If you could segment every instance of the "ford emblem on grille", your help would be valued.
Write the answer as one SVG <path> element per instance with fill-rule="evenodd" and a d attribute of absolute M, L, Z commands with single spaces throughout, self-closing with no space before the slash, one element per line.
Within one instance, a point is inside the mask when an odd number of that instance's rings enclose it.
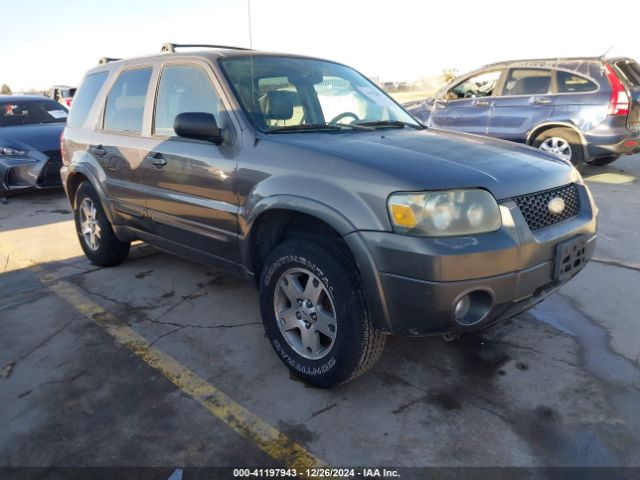
<path fill-rule="evenodd" d="M 560 197 L 556 197 L 549 201 L 548 206 L 549 211 L 554 215 L 558 215 L 562 214 L 565 209 L 565 203 L 564 199 Z"/>

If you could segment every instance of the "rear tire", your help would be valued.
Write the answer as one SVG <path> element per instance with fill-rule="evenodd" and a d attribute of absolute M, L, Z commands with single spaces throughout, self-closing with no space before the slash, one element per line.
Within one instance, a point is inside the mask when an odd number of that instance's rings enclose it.
<path fill-rule="evenodd" d="M 619 159 L 621 155 L 608 155 L 610 156 L 596 158 L 587 163 L 590 165 L 599 166 L 604 166 L 612 163 L 618 159 Z"/>
<path fill-rule="evenodd" d="M 271 253 L 265 263 L 260 282 L 260 306 L 266 335 L 281 361 L 296 375 L 306 382 L 321 387 L 329 387 L 350 381 L 365 372 L 374 365 L 382 353 L 387 337 L 376 330 L 370 318 L 360 280 L 355 264 L 343 245 L 339 242 L 306 237 L 287 240 L 276 247 Z"/>
<path fill-rule="evenodd" d="M 541 133 L 534 141 L 532 146 L 546 152 L 569 161 L 574 165 L 580 165 L 584 160 L 584 154 L 582 142 L 578 134 L 574 131 L 568 128 L 552 128 Z"/>
<path fill-rule="evenodd" d="M 125 242 L 118 240 L 105 213 L 95 190 L 89 182 L 82 182 L 76 192 L 74 204 L 74 218 L 77 232 L 81 246 L 85 254 L 93 264 L 103 267 L 114 266 L 125 260 L 129 252 L 131 242 Z"/>

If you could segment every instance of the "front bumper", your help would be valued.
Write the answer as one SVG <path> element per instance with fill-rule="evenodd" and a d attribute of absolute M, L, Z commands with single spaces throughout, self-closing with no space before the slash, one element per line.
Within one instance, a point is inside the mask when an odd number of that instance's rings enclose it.
<path fill-rule="evenodd" d="M 61 187 L 60 169 L 62 165 L 59 151 L 42 152 L 36 151 L 30 151 L 25 157 L 5 158 L 0 159 L 0 188 L 6 191 L 12 191 L 33 188 L 42 188 Z"/>
<path fill-rule="evenodd" d="M 509 201 L 500 204 L 504 226 L 499 231 L 475 236 L 436 239 L 405 236 L 387 232 L 356 232 L 347 236 L 357 235 L 367 247 L 377 270 L 375 283 L 363 271 L 363 279 L 370 307 L 382 310 L 371 312 L 378 328 L 389 333 L 403 335 L 423 335 L 465 330 L 477 330 L 515 315 L 535 305 L 566 282 L 554 280 L 556 245 L 578 237 L 586 239 L 585 258 L 591 258 L 595 249 L 596 229 L 596 208 L 586 187 L 578 185 L 581 208 L 577 216 L 532 233 L 515 202 Z M 469 325 L 457 323 L 453 313 L 454 307 L 460 298 L 470 291 L 484 291 L 491 307 L 479 322 Z"/>

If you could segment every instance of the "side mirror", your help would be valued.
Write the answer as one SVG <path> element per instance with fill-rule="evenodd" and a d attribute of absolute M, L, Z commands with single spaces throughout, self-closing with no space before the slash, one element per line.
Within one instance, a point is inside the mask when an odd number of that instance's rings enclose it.
<path fill-rule="evenodd" d="M 174 121 L 174 130 L 179 137 L 190 138 L 209 141 L 215 144 L 220 144 L 224 141 L 220 129 L 217 125 L 214 115 L 202 112 L 185 112 L 177 115 Z"/>

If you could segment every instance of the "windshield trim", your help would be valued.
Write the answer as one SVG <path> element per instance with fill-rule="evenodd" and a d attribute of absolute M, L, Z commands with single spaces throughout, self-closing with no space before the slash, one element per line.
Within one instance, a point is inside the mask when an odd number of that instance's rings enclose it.
<path fill-rule="evenodd" d="M 265 129 L 256 124 L 255 120 L 245 107 L 238 92 L 223 63 L 249 58 L 271 58 L 276 59 L 287 58 L 323 62 L 332 64 L 350 69 L 359 75 L 364 79 L 373 87 L 381 93 L 401 110 L 407 114 L 416 124 L 416 128 L 427 128 L 409 112 L 396 100 L 385 91 L 373 82 L 365 75 L 356 69 L 342 63 L 321 58 L 303 56 L 292 54 L 266 54 L 262 53 L 254 54 L 250 53 L 246 54 L 224 57 L 218 57 L 215 61 L 234 97 L 235 102 L 238 104 L 249 125 L 259 132 L 266 134 L 270 133 L 271 129 Z M 361 129 L 344 129 L 344 131 L 353 132 L 367 130 Z"/>

